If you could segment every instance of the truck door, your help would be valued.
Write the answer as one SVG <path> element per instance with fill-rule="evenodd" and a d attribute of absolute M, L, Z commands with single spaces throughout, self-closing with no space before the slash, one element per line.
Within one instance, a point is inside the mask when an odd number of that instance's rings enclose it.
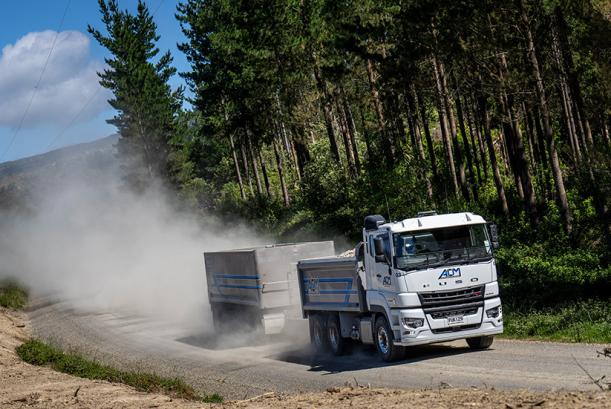
<path fill-rule="evenodd" d="M 366 265 L 369 266 L 368 271 L 368 283 L 369 289 L 384 291 L 392 291 L 392 276 L 390 266 L 385 262 L 376 262 L 375 257 L 374 239 L 380 237 L 383 241 L 388 260 L 392 260 L 390 237 L 388 232 L 376 232 L 368 235 L 368 241 L 366 259 L 367 257 Z"/>

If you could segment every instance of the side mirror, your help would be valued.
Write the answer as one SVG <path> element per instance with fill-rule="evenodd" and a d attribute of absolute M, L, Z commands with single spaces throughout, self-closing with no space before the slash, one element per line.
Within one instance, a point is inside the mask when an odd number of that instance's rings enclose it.
<path fill-rule="evenodd" d="M 355 257 L 358 262 L 362 262 L 364 258 L 365 244 L 362 242 L 360 242 L 356 245 L 355 250 Z"/>
<path fill-rule="evenodd" d="M 374 239 L 375 261 L 378 262 L 385 262 L 387 261 L 383 240 L 383 239 L 378 237 Z"/>
<path fill-rule="evenodd" d="M 488 228 L 490 236 L 492 248 L 497 250 L 500 246 L 498 234 L 498 230 L 497 226 L 495 222 L 489 222 L 488 224 Z"/>

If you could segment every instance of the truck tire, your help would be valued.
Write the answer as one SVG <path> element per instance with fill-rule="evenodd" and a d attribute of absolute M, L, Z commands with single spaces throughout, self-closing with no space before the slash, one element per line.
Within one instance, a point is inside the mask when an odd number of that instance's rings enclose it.
<path fill-rule="evenodd" d="M 468 344 L 471 349 L 484 349 L 488 348 L 492 345 L 494 338 L 493 336 L 480 336 L 482 337 L 468 338 L 466 340 Z"/>
<path fill-rule="evenodd" d="M 339 318 L 337 314 L 331 314 L 328 318 L 326 327 L 327 343 L 330 350 L 334 355 L 339 356 L 343 355 L 348 352 L 349 347 L 348 345 L 349 341 L 341 336 L 341 328 Z"/>
<path fill-rule="evenodd" d="M 326 335 L 326 321 L 324 316 L 318 315 L 311 315 L 309 318 L 310 330 L 311 342 L 314 346 L 318 352 L 327 352 L 329 347 L 328 346 L 328 339 Z"/>
<path fill-rule="evenodd" d="M 374 340 L 376 347 L 382 358 L 386 362 L 392 362 L 404 357 L 405 353 L 405 347 L 397 345 L 395 345 L 393 332 L 386 318 L 381 315 L 376 320 L 374 330 Z"/>

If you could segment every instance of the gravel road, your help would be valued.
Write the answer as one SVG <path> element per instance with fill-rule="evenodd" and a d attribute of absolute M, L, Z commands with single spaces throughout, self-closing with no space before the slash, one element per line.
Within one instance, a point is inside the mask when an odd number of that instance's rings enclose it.
<path fill-rule="evenodd" d="M 358 348 L 350 355 L 338 358 L 313 354 L 309 347 L 306 325 L 292 329 L 293 339 L 263 338 L 254 336 L 227 336 L 218 340 L 196 323 L 189 327 L 118 313 L 89 313 L 75 310 L 62 303 L 39 302 L 33 304 L 28 313 L 35 336 L 122 369 L 153 371 L 165 376 L 178 376 L 205 393 L 217 392 L 229 399 L 242 399 L 268 392 L 314 392 L 349 383 L 394 388 L 418 388 L 469 387 L 505 389 L 525 389 L 545 391 L 561 390 L 599 390 L 589 377 L 611 379 L 611 359 L 596 354 L 605 346 L 589 344 L 573 344 L 496 340 L 491 349 L 483 351 L 470 351 L 464 341 L 412 348 L 405 360 L 390 364 L 382 363 L 370 348 Z"/>

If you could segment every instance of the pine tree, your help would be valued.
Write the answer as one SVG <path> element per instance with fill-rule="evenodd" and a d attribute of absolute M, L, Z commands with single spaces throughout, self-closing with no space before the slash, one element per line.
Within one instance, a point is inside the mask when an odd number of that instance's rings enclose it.
<path fill-rule="evenodd" d="M 88 30 L 97 41 L 111 53 L 112 57 L 105 60 L 109 67 L 99 74 L 101 86 L 111 90 L 115 96 L 108 102 L 118 113 L 107 122 L 117 127 L 120 137 L 117 147 L 127 183 L 138 190 L 148 186 L 155 178 L 168 178 L 168 143 L 175 130 L 175 118 L 180 106 L 183 90 L 172 91 L 168 81 L 177 70 L 171 66 L 172 58 L 169 50 L 155 61 L 159 51 L 155 44 L 160 38 L 156 32 L 157 27 L 144 2 L 139 0 L 136 14 L 131 14 L 126 10 L 120 10 L 116 0 L 99 0 L 101 18 L 106 30 L 106 35 L 89 24 Z"/>

